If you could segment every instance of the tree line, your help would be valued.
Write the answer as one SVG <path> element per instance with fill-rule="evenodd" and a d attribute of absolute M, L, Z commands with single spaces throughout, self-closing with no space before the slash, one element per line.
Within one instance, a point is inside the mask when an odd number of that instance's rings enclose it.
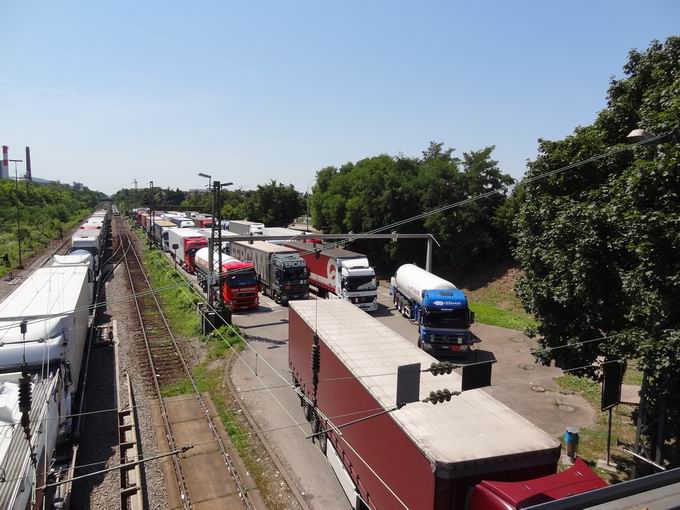
<path fill-rule="evenodd" d="M 47 244 L 52 239 L 60 237 L 61 233 L 83 218 L 103 199 L 105 195 L 85 188 L 77 190 L 64 185 L 55 183 L 43 184 L 20 182 L 18 186 L 11 180 L 0 180 L 0 187 L 0 229 L 0 257 L 8 256 L 9 268 L 3 259 L 0 266 L 0 276 L 18 264 L 18 239 L 22 244 L 22 255 L 24 259 Z"/>

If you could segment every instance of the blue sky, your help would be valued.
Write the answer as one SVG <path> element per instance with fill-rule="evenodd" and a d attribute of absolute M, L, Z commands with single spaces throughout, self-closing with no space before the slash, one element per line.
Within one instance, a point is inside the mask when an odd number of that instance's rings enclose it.
<path fill-rule="evenodd" d="M 520 178 L 527 159 L 535 158 L 538 138 L 562 138 L 576 126 L 589 123 L 603 106 L 610 76 L 620 77 L 629 48 L 645 49 L 652 39 L 664 40 L 680 27 L 680 1 L 560 2 L 386 2 L 151 2 L 76 2 L 72 1 L 16 2 L 0 0 L 0 144 L 10 145 L 11 157 L 23 157 L 24 146 L 30 145 L 35 176 L 81 182 L 106 192 L 152 180 L 163 187 L 198 188 L 200 170 L 247 189 L 273 178 L 304 190 L 318 169 L 382 153 L 417 155 L 434 139 L 463 152 L 492 145 L 503 170 Z"/>

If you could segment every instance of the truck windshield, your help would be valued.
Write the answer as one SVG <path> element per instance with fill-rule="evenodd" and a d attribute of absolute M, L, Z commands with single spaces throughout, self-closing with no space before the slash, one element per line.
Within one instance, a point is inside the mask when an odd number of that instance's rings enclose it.
<path fill-rule="evenodd" d="M 254 270 L 251 271 L 228 274 L 226 280 L 229 287 L 236 287 L 251 286 L 257 284 L 257 276 Z"/>
<path fill-rule="evenodd" d="M 277 275 L 281 281 L 285 281 L 306 279 L 308 276 L 307 267 L 288 267 L 281 270 L 277 270 Z"/>
<path fill-rule="evenodd" d="M 427 327 L 457 329 L 464 329 L 469 326 L 468 321 L 469 314 L 467 309 L 461 309 L 463 310 L 440 311 L 427 310 L 423 315 L 423 325 Z"/>
<path fill-rule="evenodd" d="M 366 276 L 351 276 L 346 279 L 346 290 L 349 292 L 365 291 L 376 290 L 376 283 L 375 276 L 368 275 Z"/>

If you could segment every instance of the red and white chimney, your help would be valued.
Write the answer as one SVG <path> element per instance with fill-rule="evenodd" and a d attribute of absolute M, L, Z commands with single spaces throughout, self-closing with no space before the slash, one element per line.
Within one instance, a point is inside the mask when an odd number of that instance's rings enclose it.
<path fill-rule="evenodd" d="M 2 165 L 0 169 L 0 178 L 9 178 L 9 165 L 8 150 L 8 146 L 3 146 L 2 149 L 3 152 Z"/>

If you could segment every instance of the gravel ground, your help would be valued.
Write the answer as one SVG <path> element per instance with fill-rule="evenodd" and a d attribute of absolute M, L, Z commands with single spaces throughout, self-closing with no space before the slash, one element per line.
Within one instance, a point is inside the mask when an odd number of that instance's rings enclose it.
<path fill-rule="evenodd" d="M 119 346 L 119 358 L 121 382 L 124 386 L 124 372 L 129 372 L 132 384 L 137 413 L 138 437 L 140 441 L 140 456 L 151 456 L 159 452 L 154 431 L 151 408 L 155 400 L 153 387 L 148 375 L 145 352 L 133 300 L 122 298 L 131 294 L 127 273 L 123 264 L 116 268 L 113 278 L 105 285 L 108 299 L 107 314 L 116 321 Z M 100 465 L 79 469 L 77 475 L 116 465 L 118 461 L 117 413 L 113 412 L 90 415 L 83 421 L 80 444 L 79 465 L 97 462 L 106 461 L 106 465 Z M 92 353 L 86 399 L 86 410 L 116 408 L 114 352 L 112 347 L 94 349 Z M 74 487 L 72 508 L 93 508 L 110 509 L 119 508 L 120 475 L 117 470 L 103 475 L 96 475 L 83 481 Z M 144 507 L 151 509 L 164 509 L 168 507 L 165 486 L 165 480 L 159 460 L 142 465 L 142 474 L 144 481 Z M 121 387 L 121 405 L 127 404 L 127 390 Z"/>

